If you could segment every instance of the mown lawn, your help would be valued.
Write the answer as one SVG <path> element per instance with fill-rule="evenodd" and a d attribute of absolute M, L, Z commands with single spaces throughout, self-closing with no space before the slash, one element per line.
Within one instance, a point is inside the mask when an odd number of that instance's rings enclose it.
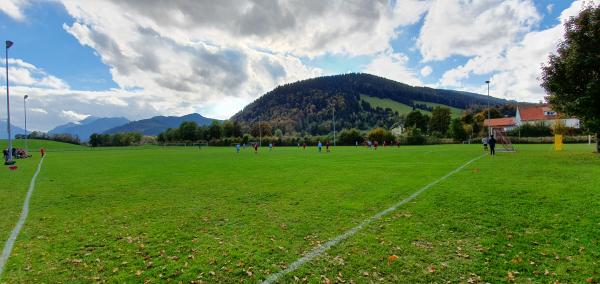
<path fill-rule="evenodd" d="M 258 155 L 247 148 L 237 155 L 232 148 L 145 148 L 49 152 L 32 199 L 30 216 L 20 236 L 0 282 L 13 283 L 39 283 L 107 281 L 112 282 L 239 282 L 257 282 L 280 270 L 309 250 L 344 232 L 482 153 L 479 145 L 443 145 L 421 147 L 381 148 L 376 151 L 352 147 L 339 147 L 331 153 L 316 153 L 316 149 L 276 148 L 271 152 L 263 148 Z M 431 188 L 413 201 L 336 246 L 322 256 L 285 277 L 282 281 L 335 282 L 499 282 L 513 280 L 517 282 L 571 282 L 598 281 L 600 252 L 600 158 L 586 145 L 567 145 L 564 152 L 553 152 L 548 145 L 518 146 L 519 153 L 501 153 L 495 157 L 483 157 L 455 175 Z M 12 181 L 14 172 L 2 171 L 0 178 L 13 182 L 13 195 L 24 194 L 37 159 L 22 164 L 19 173 L 25 181 L 22 189 L 15 189 L 22 183 Z M 0 210 L 19 212 L 21 200 L 3 205 Z M 6 239 L 9 220 L 2 220 L 0 237 Z"/>

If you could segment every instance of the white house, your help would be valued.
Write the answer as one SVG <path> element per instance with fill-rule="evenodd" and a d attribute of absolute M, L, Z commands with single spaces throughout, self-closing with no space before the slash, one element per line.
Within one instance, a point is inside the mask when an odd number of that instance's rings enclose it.
<path fill-rule="evenodd" d="M 505 131 L 508 131 L 526 124 L 540 124 L 551 127 L 558 121 L 567 127 L 572 128 L 580 128 L 580 123 L 579 119 L 573 117 L 571 118 L 559 118 L 557 112 L 552 110 L 548 105 L 537 105 L 539 106 L 521 107 L 517 107 L 516 116 L 512 117 L 498 118 L 484 121 L 484 126 L 488 127 L 489 126 L 496 128 L 501 128 Z"/>

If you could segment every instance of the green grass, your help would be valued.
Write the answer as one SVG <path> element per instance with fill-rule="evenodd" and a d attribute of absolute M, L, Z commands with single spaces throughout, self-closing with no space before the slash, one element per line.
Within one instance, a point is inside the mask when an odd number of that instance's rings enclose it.
<path fill-rule="evenodd" d="M 426 104 L 427 106 L 434 107 L 438 106 L 443 107 L 449 108 L 451 111 L 451 117 L 454 118 L 460 118 L 461 115 L 464 111 L 465 110 L 461 109 L 455 107 L 451 107 L 446 105 L 435 103 L 420 101 L 414 101 L 415 104 Z"/>
<path fill-rule="evenodd" d="M 390 99 L 385 99 L 374 97 L 369 96 L 361 95 L 361 99 L 369 103 L 373 107 L 389 108 L 397 112 L 402 115 L 402 114 L 406 115 L 412 111 L 412 107 Z M 432 107 L 440 106 L 443 107 L 450 108 L 452 118 L 459 118 L 464 110 L 459 108 L 451 107 L 441 104 L 419 101 L 414 101 L 414 103 L 423 104 Z M 425 114 L 431 115 L 431 112 L 423 110 L 418 110 Z"/>
<path fill-rule="evenodd" d="M 256 282 L 280 270 L 306 252 L 351 228 L 482 153 L 478 145 L 442 145 L 434 146 L 387 148 L 371 151 L 364 148 L 338 147 L 331 153 L 316 153 L 316 149 L 276 148 L 271 152 L 263 148 L 257 155 L 245 148 L 239 155 L 231 148 L 154 148 L 71 151 L 49 151 L 32 200 L 30 215 L 19 237 L 0 283 L 115 282 L 239 282 Z M 283 283 L 298 279 L 319 284 L 327 278 L 333 281 L 408 283 L 423 282 L 506 282 L 510 271 L 516 282 L 583 282 L 588 278 L 600 280 L 600 158 L 586 145 L 566 145 L 563 152 L 554 152 L 549 145 L 518 145 L 518 153 L 500 153 L 495 157 L 486 156 L 428 190 L 416 199 L 334 247 L 322 256 L 284 278 Z M 19 161 L 19 171 L 1 170 L 0 179 L 9 183 L 0 204 L 2 243 L 15 222 L 38 156 L 30 160 Z M 387 262 L 390 255 L 399 256 L 395 262 Z"/>
<path fill-rule="evenodd" d="M 389 108 L 397 112 L 402 115 L 402 114 L 406 115 L 412 111 L 412 107 L 390 99 L 385 99 L 374 97 L 363 95 L 361 95 L 361 99 L 367 102 L 373 107 Z M 429 114 L 430 112 L 423 111 L 421 112 Z"/>

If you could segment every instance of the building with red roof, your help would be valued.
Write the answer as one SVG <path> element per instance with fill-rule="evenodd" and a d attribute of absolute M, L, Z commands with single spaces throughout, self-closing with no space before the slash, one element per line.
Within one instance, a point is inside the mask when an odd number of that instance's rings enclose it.
<path fill-rule="evenodd" d="M 492 119 L 491 120 L 485 119 L 483 126 L 503 129 L 504 131 L 508 131 L 526 124 L 538 124 L 551 127 L 558 120 L 567 127 L 572 128 L 580 128 L 580 121 L 576 118 L 559 118 L 557 112 L 552 110 L 548 105 L 536 105 L 538 106 L 517 107 L 516 116 L 514 117 L 508 117 Z"/>

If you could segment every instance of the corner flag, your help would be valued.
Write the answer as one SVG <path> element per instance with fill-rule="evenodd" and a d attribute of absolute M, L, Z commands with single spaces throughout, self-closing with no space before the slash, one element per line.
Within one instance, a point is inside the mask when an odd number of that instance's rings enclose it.
<path fill-rule="evenodd" d="M 13 42 L 12 41 L 8 41 L 8 40 L 4 43 L 6 43 L 6 47 L 7 49 L 11 47 L 13 44 Z"/>

